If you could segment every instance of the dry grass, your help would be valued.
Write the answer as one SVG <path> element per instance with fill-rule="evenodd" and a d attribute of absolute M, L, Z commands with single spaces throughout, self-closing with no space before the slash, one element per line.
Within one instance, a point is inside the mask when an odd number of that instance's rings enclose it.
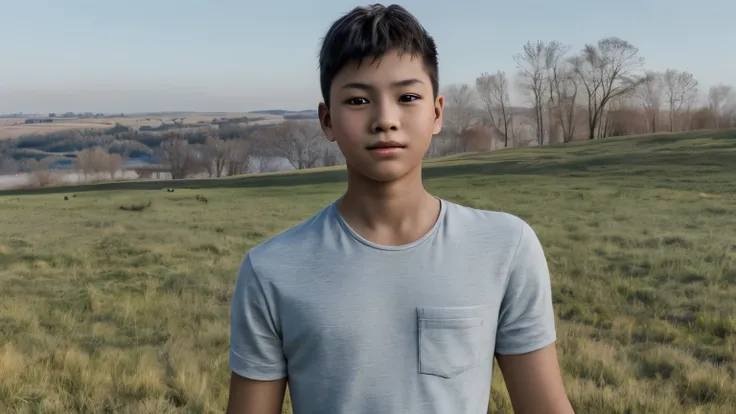
<path fill-rule="evenodd" d="M 248 248 L 312 215 L 344 190 L 340 169 L 319 172 L 191 182 L 172 193 L 145 188 L 151 183 L 125 183 L 74 189 L 77 195 L 64 202 L 59 189 L 37 190 L 35 195 L 0 195 L 0 292 L 0 412 L 6 413 L 213 413 L 225 411 L 229 373 L 227 365 L 229 301 L 238 266 Z M 736 404 L 736 190 L 736 133 L 714 138 L 666 136 L 458 157 L 452 161 L 434 162 L 426 169 L 426 186 L 439 196 L 470 206 L 512 212 L 532 223 L 545 247 L 553 279 L 553 293 L 558 318 L 560 358 L 569 395 L 577 413 L 729 413 Z M 489 408 L 502 413 L 512 412 L 501 376 L 496 373 Z M 152 207 L 139 212 L 120 211 L 119 206 L 142 203 L 153 199 Z M 196 193 L 208 197 L 207 205 L 194 199 Z"/>
<path fill-rule="evenodd" d="M 87 122 L 64 122 L 45 124 L 23 124 L 21 120 L 21 123 L 16 125 L 10 125 L 0 126 L 0 140 L 5 139 L 13 139 L 24 135 L 35 134 L 45 134 L 62 131 L 78 129 L 100 129 L 113 127 L 115 124 L 107 124 Z"/>
<path fill-rule="evenodd" d="M 102 129 L 111 128 L 117 123 L 137 129 L 142 126 L 160 126 L 161 122 L 170 123 L 181 116 L 167 115 L 116 117 L 104 118 L 76 118 L 68 119 L 56 118 L 53 123 L 43 124 L 25 124 L 25 118 L 0 119 L 0 139 L 11 139 L 30 134 L 42 134 L 77 129 Z M 236 118 L 244 116 L 266 118 L 259 121 L 255 121 L 254 124 L 266 124 L 280 121 L 283 117 L 265 114 L 261 115 L 238 113 L 223 113 L 207 114 L 195 113 L 180 115 L 184 118 L 184 123 L 208 122 L 215 118 Z"/>

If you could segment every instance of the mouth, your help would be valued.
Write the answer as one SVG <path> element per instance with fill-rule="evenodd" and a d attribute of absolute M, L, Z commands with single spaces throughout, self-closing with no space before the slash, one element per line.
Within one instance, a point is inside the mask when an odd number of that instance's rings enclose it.
<path fill-rule="evenodd" d="M 375 151 L 382 150 L 380 151 L 396 150 L 403 149 L 407 146 L 394 141 L 380 141 L 366 147 L 370 151 Z"/>

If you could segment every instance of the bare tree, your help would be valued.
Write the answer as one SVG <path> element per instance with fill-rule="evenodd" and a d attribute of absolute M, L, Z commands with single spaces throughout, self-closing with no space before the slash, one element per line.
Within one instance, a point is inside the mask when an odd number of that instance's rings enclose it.
<path fill-rule="evenodd" d="M 715 125 L 717 129 L 720 128 L 720 122 L 723 111 L 729 97 L 732 93 L 732 86 L 723 84 L 713 85 L 709 90 L 709 106 L 715 119 Z"/>
<path fill-rule="evenodd" d="M 476 88 L 480 99 L 484 104 L 488 113 L 490 123 L 494 130 L 500 134 L 504 141 L 504 147 L 508 147 L 508 141 L 509 135 L 513 135 L 513 121 L 508 85 L 508 81 L 505 72 L 499 71 L 495 74 L 491 75 L 487 73 L 483 73 L 480 77 L 476 78 Z"/>
<path fill-rule="evenodd" d="M 475 105 L 476 101 L 476 97 L 472 88 L 466 84 L 460 85 L 452 85 L 446 88 L 443 94 L 445 98 L 445 103 L 446 107 L 445 111 L 444 120 L 447 124 L 448 130 L 456 141 L 456 145 L 455 152 L 465 152 L 468 148 L 468 143 L 466 139 L 466 135 L 478 122 Z"/>
<path fill-rule="evenodd" d="M 639 86 L 636 94 L 642 104 L 649 130 L 653 133 L 657 133 L 659 122 L 659 118 L 663 101 L 664 84 L 663 81 L 663 74 L 659 72 L 647 71 L 643 81 Z"/>
<path fill-rule="evenodd" d="M 267 173 L 279 171 L 280 167 L 279 159 L 274 157 L 265 157 L 261 156 L 259 159 L 259 163 L 258 168 L 259 172 L 263 173 Z"/>
<path fill-rule="evenodd" d="M 252 160 L 252 147 L 251 143 L 244 140 L 231 140 L 225 142 L 228 149 L 226 153 L 226 168 L 229 176 L 245 174 L 251 170 Z"/>
<path fill-rule="evenodd" d="M 563 134 L 563 142 L 570 142 L 574 138 L 578 120 L 577 113 L 578 105 L 579 87 L 577 78 L 573 67 L 568 60 L 566 64 L 560 69 L 555 71 L 553 83 L 555 94 L 557 101 L 557 114 Z"/>
<path fill-rule="evenodd" d="M 34 184 L 38 187 L 47 187 L 55 182 L 55 177 L 53 173 L 50 169 L 50 167 L 54 160 L 54 157 L 48 157 L 38 160 L 31 158 L 25 159 L 23 163 L 25 169 L 30 171 L 31 175 L 35 182 Z"/>
<path fill-rule="evenodd" d="M 729 94 L 723 109 L 724 124 L 730 127 L 736 127 L 736 94 L 732 90 Z"/>
<path fill-rule="evenodd" d="M 610 37 L 599 40 L 596 45 L 586 45 L 579 56 L 575 60 L 575 70 L 579 81 L 586 93 L 588 114 L 589 139 L 595 139 L 596 135 L 601 136 L 602 131 L 599 127 L 607 105 L 610 100 L 619 96 L 632 93 L 643 81 L 645 77 L 638 73 L 645 59 L 638 56 L 639 50 L 628 42 L 616 37 Z"/>
<path fill-rule="evenodd" d="M 296 169 L 304 169 L 316 167 L 322 160 L 324 153 L 325 140 L 318 122 L 311 120 L 288 120 L 271 129 L 266 135 L 267 140 L 266 144 L 272 148 L 274 155 L 284 158 Z"/>
<path fill-rule="evenodd" d="M 227 141 L 222 140 L 212 133 L 206 139 L 204 146 L 207 168 L 210 177 L 221 177 L 225 173 L 225 169 L 229 159 L 229 152 L 231 148 Z"/>
<path fill-rule="evenodd" d="M 697 96 L 697 87 L 698 83 L 692 74 L 685 71 L 681 72 L 674 69 L 667 69 L 663 76 L 665 95 L 668 101 L 669 106 L 670 132 L 684 128 L 683 121 L 679 119 L 683 112 L 689 113 L 692 106 Z"/>
<path fill-rule="evenodd" d="M 160 144 L 163 154 L 163 159 L 169 164 L 172 177 L 172 179 L 182 179 L 193 173 L 198 172 L 203 165 L 201 161 L 203 157 L 201 153 L 194 147 L 190 145 L 187 139 L 178 133 L 169 133 L 166 140 Z"/>
<path fill-rule="evenodd" d="M 536 122 L 533 117 L 521 116 L 516 116 L 513 120 L 514 125 L 513 128 L 513 147 L 523 147 L 531 145 L 531 143 L 539 143 L 538 137 L 537 137 Z"/>
<path fill-rule="evenodd" d="M 713 111 L 709 106 L 703 106 L 693 112 L 691 119 L 691 125 L 692 129 L 697 130 L 712 128 L 715 124 L 715 119 Z"/>
<path fill-rule="evenodd" d="M 123 160 L 121 154 L 111 154 L 99 147 L 88 148 L 78 152 L 74 163 L 74 167 L 77 172 L 83 174 L 85 182 L 89 181 L 90 176 L 99 179 L 99 174 L 104 172 L 108 173 L 111 179 L 115 179 L 116 174 L 122 168 Z"/>
<path fill-rule="evenodd" d="M 121 154 L 115 154 L 105 153 L 105 166 L 109 174 L 111 179 L 114 180 L 116 175 L 121 169 L 123 165 L 123 160 Z"/>
<path fill-rule="evenodd" d="M 98 174 L 104 172 L 108 171 L 108 163 L 107 154 L 101 147 L 95 147 L 91 152 L 91 160 L 92 164 L 91 167 L 93 172 Z"/>
<path fill-rule="evenodd" d="M 537 140 L 541 146 L 544 142 L 544 105 L 547 87 L 546 73 L 547 67 L 547 45 L 543 41 L 527 42 L 523 47 L 523 53 L 515 54 L 513 58 L 519 71 L 518 76 L 520 86 L 523 92 L 531 98 L 533 109 L 535 110 L 536 130 Z"/>
<path fill-rule="evenodd" d="M 85 149 L 79 152 L 78 152 L 74 162 L 74 167 L 77 172 L 82 174 L 84 178 L 84 182 L 88 182 L 90 174 L 94 174 L 93 149 Z"/>
<path fill-rule="evenodd" d="M 549 95 L 548 104 L 548 122 L 550 133 L 550 143 L 561 128 L 563 136 L 563 142 L 567 143 L 573 139 L 576 126 L 576 121 L 578 90 L 578 85 L 574 70 L 574 60 L 565 57 L 569 49 L 556 40 L 547 44 L 545 52 L 545 60 L 546 78 L 548 86 L 547 91 Z"/>
<path fill-rule="evenodd" d="M 631 95 L 622 95 L 612 99 L 609 103 L 609 107 L 604 116 L 601 122 L 604 136 L 618 136 L 648 132 L 648 127 L 646 121 L 642 119 L 638 97 Z"/>

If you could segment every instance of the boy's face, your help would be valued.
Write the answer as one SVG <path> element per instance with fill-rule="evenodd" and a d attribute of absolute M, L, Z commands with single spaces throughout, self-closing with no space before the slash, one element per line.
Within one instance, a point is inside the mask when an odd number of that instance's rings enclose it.
<path fill-rule="evenodd" d="M 395 180 L 420 167 L 422 160 L 429 147 L 433 135 L 440 132 L 442 121 L 443 97 L 434 100 L 430 78 L 424 67 L 421 57 L 406 53 L 400 56 L 395 52 L 390 52 L 374 62 L 369 58 L 359 64 L 355 63 L 346 65 L 333 80 L 330 93 L 330 110 L 322 103 L 319 107 L 319 114 L 323 130 L 328 139 L 337 143 L 350 168 L 373 180 L 384 182 Z"/>

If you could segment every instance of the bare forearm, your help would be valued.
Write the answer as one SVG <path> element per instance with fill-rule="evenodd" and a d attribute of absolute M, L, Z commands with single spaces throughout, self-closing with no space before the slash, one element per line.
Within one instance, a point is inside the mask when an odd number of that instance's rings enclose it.
<path fill-rule="evenodd" d="M 281 414 L 286 386 L 286 380 L 268 381 L 257 381 L 244 378 L 233 373 L 231 379 L 230 392 L 226 414 Z"/>
<path fill-rule="evenodd" d="M 525 354 L 517 355 L 499 355 L 497 358 L 511 399 L 515 414 L 573 414 L 574 411 L 565 391 L 554 345 L 550 345 L 540 350 Z"/>

